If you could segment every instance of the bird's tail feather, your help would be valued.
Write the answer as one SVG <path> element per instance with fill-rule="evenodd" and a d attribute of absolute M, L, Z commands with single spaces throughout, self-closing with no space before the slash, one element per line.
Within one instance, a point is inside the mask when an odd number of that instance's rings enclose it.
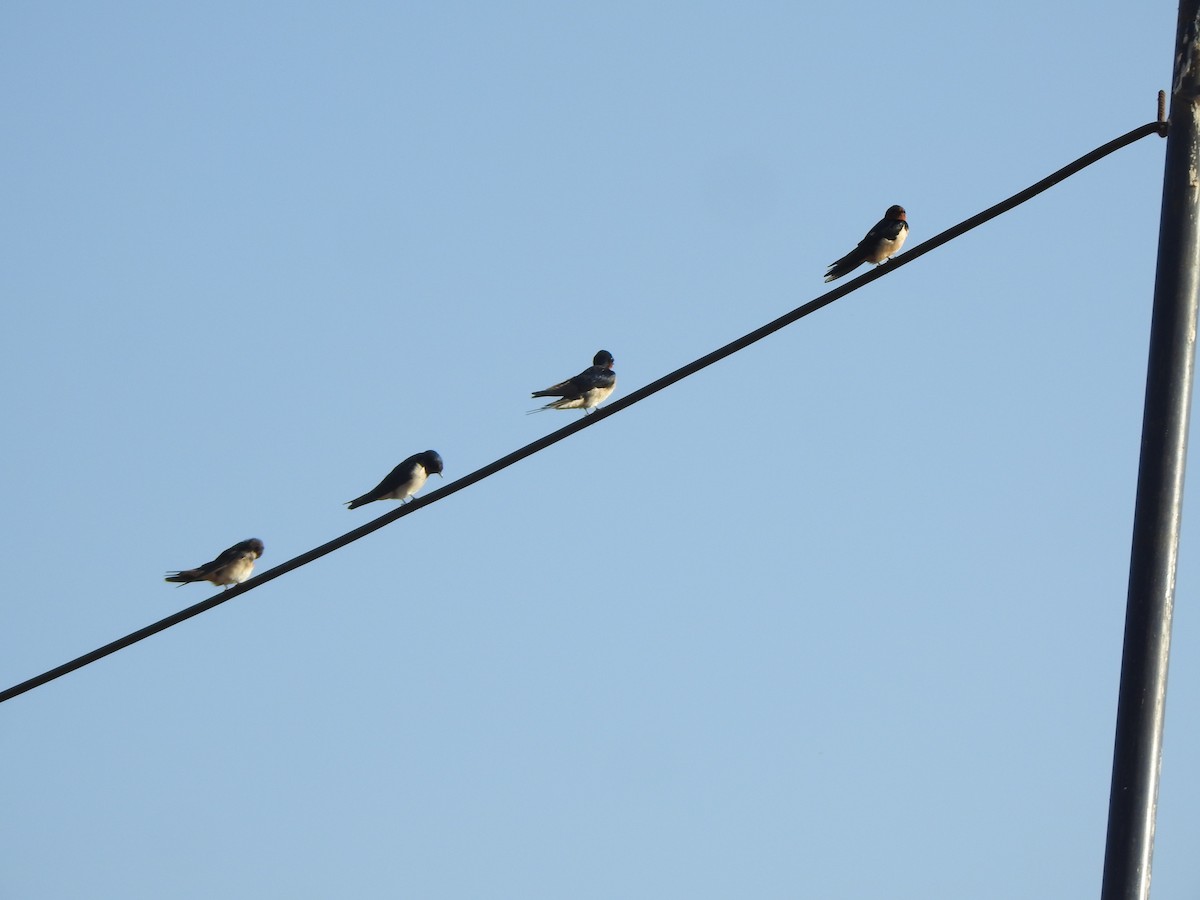
<path fill-rule="evenodd" d="M 823 280 L 827 283 L 843 276 L 852 271 L 867 260 L 856 250 L 830 264 Z"/>

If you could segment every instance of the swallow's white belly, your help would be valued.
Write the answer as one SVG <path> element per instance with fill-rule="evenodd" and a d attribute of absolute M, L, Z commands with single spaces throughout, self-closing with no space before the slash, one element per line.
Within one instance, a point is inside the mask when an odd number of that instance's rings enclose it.
<path fill-rule="evenodd" d="M 418 465 L 409 479 L 390 493 L 383 495 L 382 499 L 394 499 L 402 501 L 418 492 L 426 482 L 428 475 L 423 466 Z"/>
<path fill-rule="evenodd" d="M 600 388 L 594 388 L 585 393 L 581 406 L 585 409 L 591 409 L 597 406 L 609 397 L 615 389 L 615 382 L 612 386 Z"/>
<path fill-rule="evenodd" d="M 216 585 L 240 584 L 249 578 L 253 570 L 255 558 L 252 554 L 247 553 L 241 558 L 231 563 L 214 573 L 211 581 Z"/>
<path fill-rule="evenodd" d="M 905 227 L 894 240 L 885 239 L 880 241 L 874 253 L 868 255 L 868 261 L 877 265 L 890 258 L 900 251 L 905 241 L 908 231 Z"/>

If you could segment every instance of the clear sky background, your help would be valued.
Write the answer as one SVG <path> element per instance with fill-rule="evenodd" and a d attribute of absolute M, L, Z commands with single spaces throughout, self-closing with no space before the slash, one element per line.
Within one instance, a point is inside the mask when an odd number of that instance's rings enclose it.
<path fill-rule="evenodd" d="M 1093 898 L 1099 893 L 1165 143 L 1149 137 L 1022 207 L 740 354 L 464 492 L 137 646 L 0 706 L 0 897 L 149 898 Z M 759 3 L 7 3 L 0 8 L 0 216 L 4 410 L 0 686 L 9 686 L 204 598 L 214 589 L 161 581 L 249 536 L 265 541 L 264 570 L 394 507 L 343 508 L 410 453 L 435 448 L 452 480 L 572 420 L 576 412 L 526 416 L 530 392 L 582 370 L 601 347 L 616 355 L 619 397 L 823 292 L 822 274 L 895 202 L 909 209 L 912 246 L 1155 116 L 1155 91 L 1170 86 L 1174 3 L 841 4 Z M 1181 560 L 1154 882 L 1157 899 L 1200 894 L 1200 546 L 1200 479 L 1194 459 Z"/>

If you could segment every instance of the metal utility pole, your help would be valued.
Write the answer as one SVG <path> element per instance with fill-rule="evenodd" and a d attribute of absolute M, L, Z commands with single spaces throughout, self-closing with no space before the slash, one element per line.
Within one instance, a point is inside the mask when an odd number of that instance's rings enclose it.
<path fill-rule="evenodd" d="M 1181 518 L 1189 413 L 1194 370 L 1200 258 L 1200 0 L 1181 0 L 1178 17 L 1157 264 L 1133 537 L 1101 900 L 1148 900 L 1161 758 L 1171 627 Z"/>

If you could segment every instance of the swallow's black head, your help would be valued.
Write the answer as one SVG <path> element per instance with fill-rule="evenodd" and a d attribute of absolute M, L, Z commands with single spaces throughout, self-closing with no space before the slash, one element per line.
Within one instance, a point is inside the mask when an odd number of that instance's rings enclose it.
<path fill-rule="evenodd" d="M 885 215 L 885 219 L 892 220 L 906 221 L 906 212 L 904 208 L 898 205 L 892 205 L 887 211 Z"/>
<path fill-rule="evenodd" d="M 244 551 L 253 552 L 256 558 L 261 558 L 264 552 L 264 545 L 262 541 L 258 539 L 248 539 L 238 544 L 235 548 Z"/>
<path fill-rule="evenodd" d="M 421 456 L 420 462 L 428 474 L 441 474 L 443 471 L 443 460 L 437 452 L 432 450 L 427 450 Z"/>
<path fill-rule="evenodd" d="M 593 360 L 593 365 L 600 366 L 606 368 L 611 369 L 615 362 L 613 355 L 605 350 L 598 351 Z"/>

